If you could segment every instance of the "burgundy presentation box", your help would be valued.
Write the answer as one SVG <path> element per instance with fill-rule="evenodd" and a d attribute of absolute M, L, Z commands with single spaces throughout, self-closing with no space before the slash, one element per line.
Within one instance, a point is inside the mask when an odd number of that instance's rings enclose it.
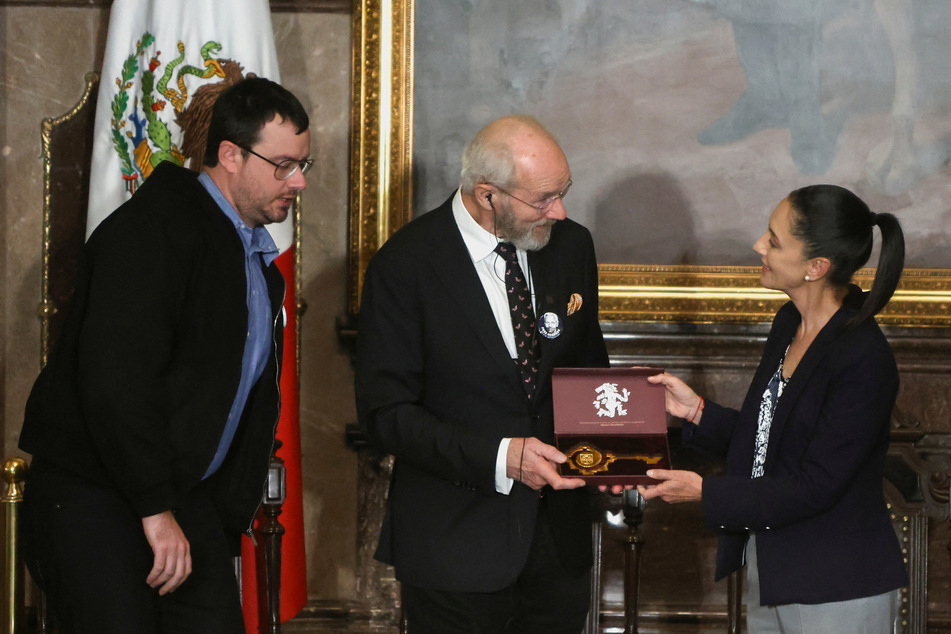
<path fill-rule="evenodd" d="M 647 382 L 647 376 L 663 373 L 663 369 L 647 367 L 622 368 L 555 368 L 553 373 L 554 426 L 557 448 L 568 456 L 568 461 L 561 465 L 561 476 L 566 477 L 579 477 L 594 485 L 627 485 L 648 484 L 657 482 L 646 476 L 646 470 L 653 468 L 671 469 L 665 409 L 665 387 Z"/>

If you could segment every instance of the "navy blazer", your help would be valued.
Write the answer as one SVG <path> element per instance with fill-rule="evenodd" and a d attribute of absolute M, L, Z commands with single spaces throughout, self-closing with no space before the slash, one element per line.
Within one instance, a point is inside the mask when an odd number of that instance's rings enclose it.
<path fill-rule="evenodd" d="M 528 255 L 538 314 L 557 312 L 565 328 L 553 341 L 540 336 L 540 377 L 535 397 L 529 402 L 451 211 L 451 198 L 439 208 L 417 218 L 393 235 L 370 262 L 366 274 L 360 315 L 356 375 L 356 397 L 360 424 L 374 446 L 396 457 L 377 558 L 395 565 L 398 580 L 421 587 L 467 592 L 493 592 L 513 583 L 524 566 L 532 540 L 539 502 L 537 492 L 517 482 L 508 496 L 497 493 L 494 482 L 497 451 L 502 438 L 534 436 L 550 444 L 553 440 L 553 412 L 550 380 L 553 366 L 608 366 L 608 357 L 598 321 L 598 279 L 593 244 L 589 231 L 569 219 L 555 223 L 548 246 Z M 563 562 L 570 570 L 584 570 L 591 562 L 589 494 L 583 489 L 546 493 L 553 535 Z M 582 308 L 569 316 L 566 308 L 572 293 L 582 294 Z"/>
<path fill-rule="evenodd" d="M 756 427 L 762 396 L 802 318 L 791 301 L 777 312 L 761 361 L 740 412 L 707 401 L 699 426 L 684 423 L 684 440 L 726 457 L 725 475 L 704 477 L 702 503 L 706 524 L 720 534 L 716 571 L 717 581 L 742 566 L 748 533 L 755 532 L 763 605 L 814 604 L 874 596 L 909 584 L 896 532 L 891 525 L 883 492 L 883 469 L 889 441 L 890 419 L 900 380 L 890 345 L 872 318 L 847 331 L 841 328 L 862 302 L 862 293 L 854 286 L 845 304 L 820 331 L 795 370 L 776 406 L 769 436 L 764 477 L 751 479 Z"/>

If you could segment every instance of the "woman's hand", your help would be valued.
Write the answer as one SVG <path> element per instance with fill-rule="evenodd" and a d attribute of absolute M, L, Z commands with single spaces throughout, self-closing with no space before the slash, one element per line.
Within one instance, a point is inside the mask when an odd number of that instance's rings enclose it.
<path fill-rule="evenodd" d="M 702 477 L 696 473 L 687 471 L 654 469 L 646 471 L 647 476 L 662 481 L 655 485 L 641 485 L 637 487 L 639 493 L 646 499 L 650 499 L 658 497 L 669 503 L 674 503 L 694 501 L 700 501 L 702 493 Z"/>
<path fill-rule="evenodd" d="M 646 379 L 651 383 L 665 385 L 665 403 L 666 411 L 672 415 L 689 421 L 695 424 L 699 423 L 702 413 L 702 399 L 688 386 L 680 379 L 666 373 L 650 376 Z"/>

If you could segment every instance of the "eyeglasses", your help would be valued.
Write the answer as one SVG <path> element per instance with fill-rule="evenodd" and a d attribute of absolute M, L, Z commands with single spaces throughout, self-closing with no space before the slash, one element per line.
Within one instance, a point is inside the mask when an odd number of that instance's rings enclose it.
<path fill-rule="evenodd" d="M 534 204 L 524 200 L 493 184 L 500 192 L 513 198 L 518 201 L 535 209 L 539 215 L 543 215 L 550 211 L 555 202 L 562 199 L 568 192 L 572 185 L 572 180 L 569 179 L 563 190 L 545 199 L 539 204 Z"/>
<path fill-rule="evenodd" d="M 300 168 L 301 174 L 306 174 L 314 163 L 314 159 L 305 159 L 301 160 L 293 159 L 287 159 L 277 163 L 255 152 L 249 148 L 235 144 L 242 149 L 274 166 L 275 170 L 274 175 L 279 180 L 286 180 L 292 177 Z"/>

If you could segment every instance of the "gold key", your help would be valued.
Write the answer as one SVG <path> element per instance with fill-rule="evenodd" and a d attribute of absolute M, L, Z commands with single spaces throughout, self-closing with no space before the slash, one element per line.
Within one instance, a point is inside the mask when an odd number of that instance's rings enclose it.
<path fill-rule="evenodd" d="M 633 454 L 617 454 L 610 452 L 603 452 L 593 445 L 582 443 L 571 449 L 567 454 L 567 464 L 570 468 L 580 471 L 582 475 L 592 475 L 608 470 L 610 464 L 618 460 L 635 460 L 654 466 L 663 460 L 663 455 Z"/>

